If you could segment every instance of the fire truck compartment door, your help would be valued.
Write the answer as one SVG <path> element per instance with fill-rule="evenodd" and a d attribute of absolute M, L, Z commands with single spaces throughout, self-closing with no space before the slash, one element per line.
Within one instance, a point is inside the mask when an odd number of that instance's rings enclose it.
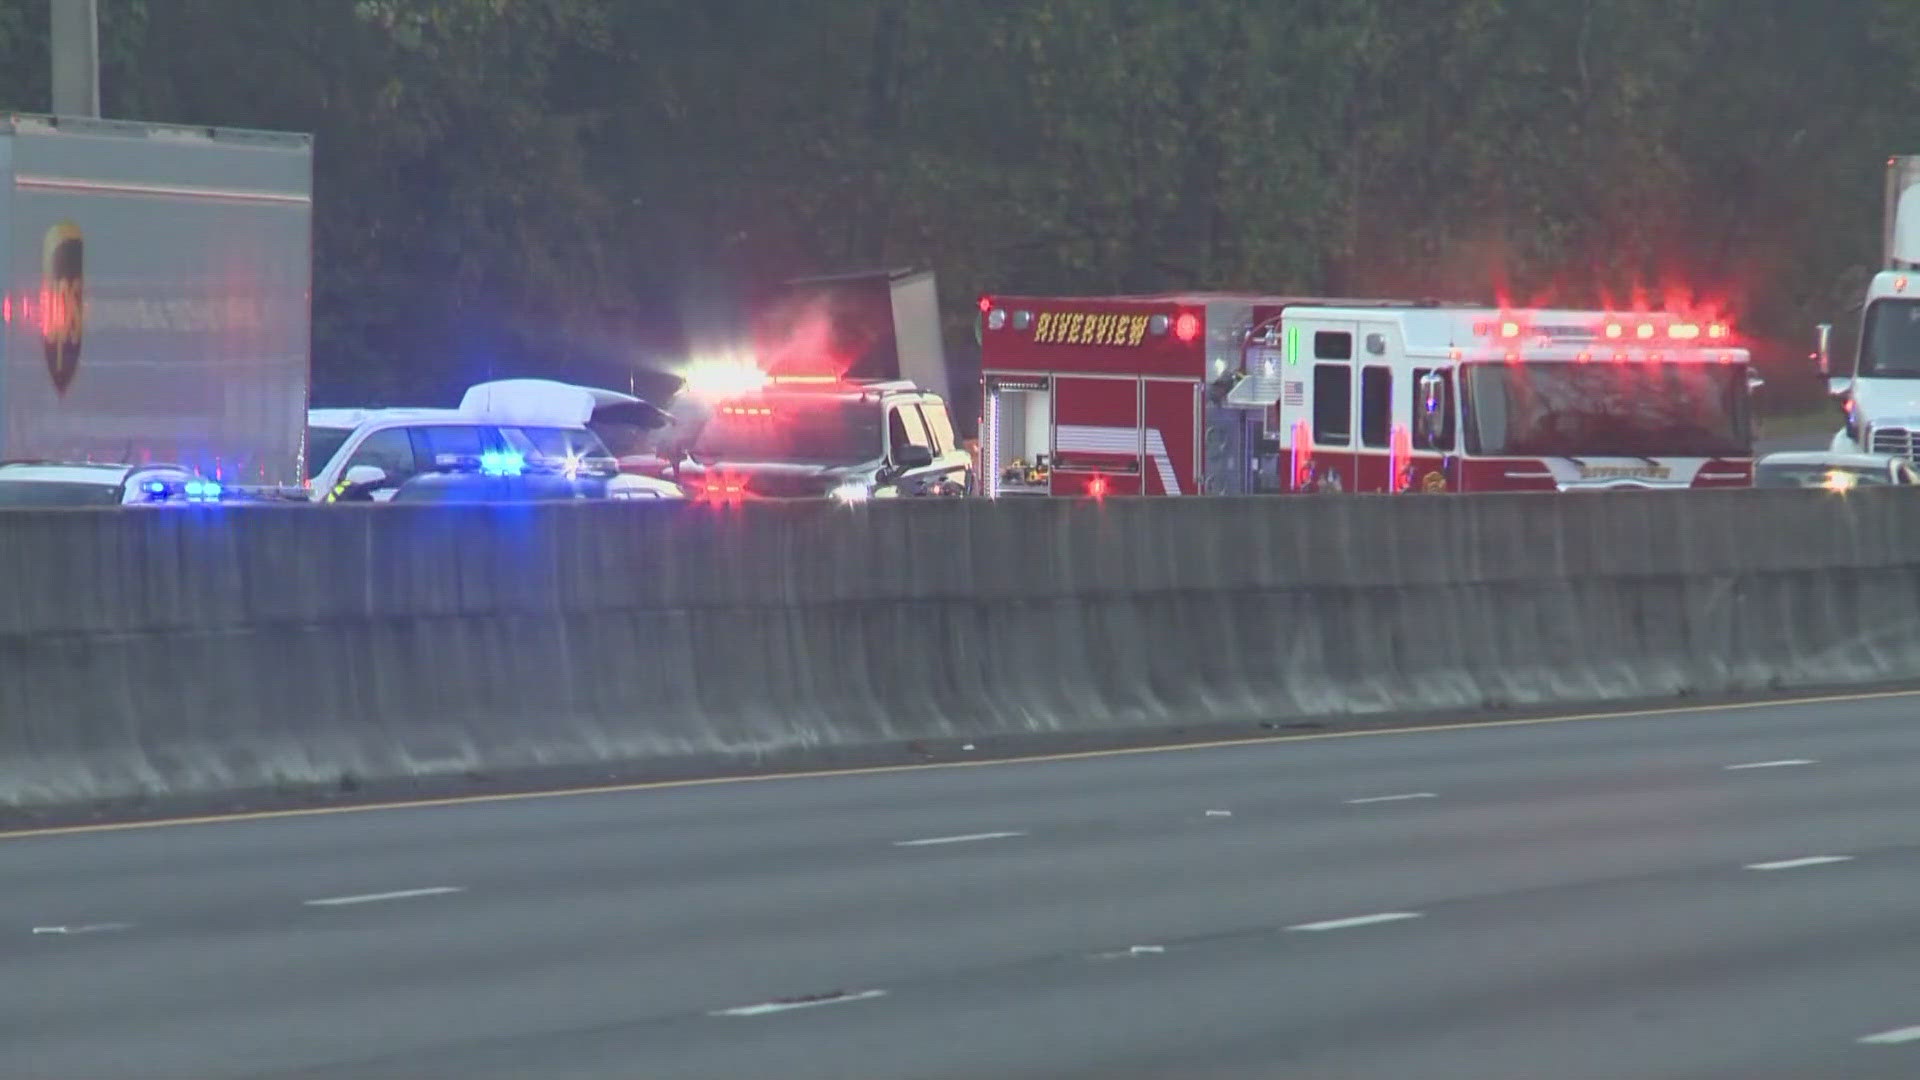
<path fill-rule="evenodd" d="M 1108 475 L 1136 475 L 1141 471 L 1140 380 L 1136 378 L 1114 378 L 1059 376 L 1055 379 L 1053 469 L 1055 473 L 1096 473 Z"/>

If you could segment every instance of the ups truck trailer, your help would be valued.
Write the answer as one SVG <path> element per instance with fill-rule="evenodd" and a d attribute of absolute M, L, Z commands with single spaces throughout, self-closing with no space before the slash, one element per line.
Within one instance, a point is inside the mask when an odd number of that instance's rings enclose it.
<path fill-rule="evenodd" d="M 0 413 L 0 459 L 177 464 L 235 485 L 294 486 L 305 479 L 303 449 L 310 371 L 312 141 L 308 135 L 24 115 L 0 115 Z"/>

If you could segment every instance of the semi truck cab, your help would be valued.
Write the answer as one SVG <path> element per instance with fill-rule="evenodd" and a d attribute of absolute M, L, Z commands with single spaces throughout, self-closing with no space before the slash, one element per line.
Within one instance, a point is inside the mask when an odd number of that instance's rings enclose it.
<path fill-rule="evenodd" d="M 1871 280 L 1861 307 L 1857 347 L 1841 370 L 1834 370 L 1831 323 L 1816 329 L 1815 358 L 1821 373 L 1829 379 L 1829 392 L 1843 404 L 1843 423 L 1829 445 L 1836 453 L 1887 453 L 1918 461 L 1915 433 L 1920 433 L 1920 276 L 1920 164 L 1920 154 L 1889 159 L 1883 221 L 1883 267 Z"/>

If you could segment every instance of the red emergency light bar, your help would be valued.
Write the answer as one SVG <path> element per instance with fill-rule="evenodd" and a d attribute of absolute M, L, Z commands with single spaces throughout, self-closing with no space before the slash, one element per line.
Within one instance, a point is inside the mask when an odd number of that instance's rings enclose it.
<path fill-rule="evenodd" d="M 1630 338 L 1649 342 L 1659 338 L 1680 342 L 1706 340 L 1724 342 L 1732 337 L 1731 325 L 1721 321 L 1701 322 L 1661 315 L 1641 316 L 1605 315 L 1595 330 L 1596 335 L 1611 342 Z M 1528 336 L 1534 329 L 1523 314 L 1510 314 L 1491 321 L 1475 322 L 1473 329 L 1475 336 L 1494 337 L 1509 341 Z M 1579 336 L 1580 328 L 1572 326 L 1539 329 L 1544 336 L 1566 335 Z"/>

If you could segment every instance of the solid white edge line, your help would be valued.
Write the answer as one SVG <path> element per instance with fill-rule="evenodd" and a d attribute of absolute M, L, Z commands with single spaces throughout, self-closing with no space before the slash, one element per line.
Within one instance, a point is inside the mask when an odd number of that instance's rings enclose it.
<path fill-rule="evenodd" d="M 1351 799 L 1345 800 L 1347 805 L 1362 805 L 1438 798 L 1437 794 L 1425 792 Z"/>
<path fill-rule="evenodd" d="M 1289 931 L 1308 932 L 1323 932 L 1420 918 L 1422 913 L 1410 912 L 1386 912 L 1374 914 L 1293 925 L 1285 928 Z"/>
<path fill-rule="evenodd" d="M 1284 734 L 959 761 L 821 769 L 789 772 L 646 781 L 327 806 L 222 813 L 90 824 L 18 828 L 0 832 L 1 841 L 197 826 L 223 825 L 284 819 L 428 809 L 754 783 L 789 782 L 913 772 L 1037 765 L 1088 760 L 1351 739 L 1458 733 L 1574 723 L 1745 712 L 1826 704 L 1846 704 L 1920 697 L 1920 689 L 1817 695 L 1704 705 L 1633 708 L 1614 711 L 1554 714 L 1502 720 L 1476 720 L 1350 730 Z"/>
<path fill-rule="evenodd" d="M 1776 861 L 1747 864 L 1745 869 L 1764 871 L 1783 870 L 1848 862 L 1853 860 L 1853 856 L 1815 856 Z"/>
<path fill-rule="evenodd" d="M 904 847 L 930 846 L 961 843 L 1007 838 L 1014 838 L 1026 836 L 1024 831 L 1005 831 L 940 837 L 898 841 L 893 842 L 893 846 Z"/>
<path fill-rule="evenodd" d="M 1726 771 L 1740 771 L 1815 765 L 1818 761 L 1810 759 L 1785 759 L 1781 760 L 1747 763 L 1724 766 Z"/>
<path fill-rule="evenodd" d="M 365 894 L 315 899 L 304 901 L 305 906 L 343 906 L 463 892 L 463 887 L 440 886 L 396 891 L 372 894 Z"/>
<path fill-rule="evenodd" d="M 708 1015 L 719 1017 L 749 1017 L 874 999 L 887 995 L 885 990 L 876 989 L 848 994 L 844 994 L 807 1001 L 789 1002 L 771 1002 L 714 1011 Z"/>
<path fill-rule="evenodd" d="M 1920 1040 L 1920 1026 L 1909 1026 L 1862 1037 L 1858 1041 L 1863 1044 L 1880 1045 L 1895 1045 Z"/>

